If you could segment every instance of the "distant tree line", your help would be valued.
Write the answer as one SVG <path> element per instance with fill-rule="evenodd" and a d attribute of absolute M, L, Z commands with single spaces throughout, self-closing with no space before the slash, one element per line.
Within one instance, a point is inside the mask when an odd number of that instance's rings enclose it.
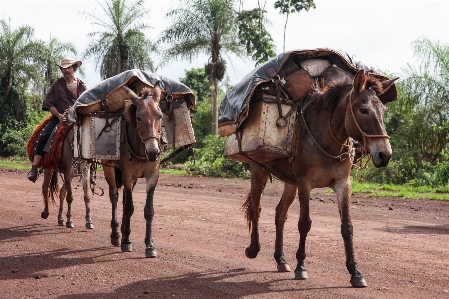
<path fill-rule="evenodd" d="M 267 26 L 269 22 L 266 16 L 266 0 L 257 0 L 257 7 L 244 10 L 244 0 L 191 0 L 179 1 L 179 6 L 167 12 L 166 17 L 171 20 L 170 26 L 161 32 L 155 40 L 149 40 L 144 33 L 151 27 L 143 22 L 149 11 L 144 8 L 145 0 L 96 0 L 106 17 L 88 12 L 82 12 L 98 30 L 88 34 L 91 39 L 86 49 L 81 54 L 82 59 L 93 59 L 102 80 L 129 69 L 136 68 L 152 71 L 170 61 L 183 60 L 191 61 L 202 55 L 207 57 L 203 68 L 186 70 L 181 81 L 191 88 L 197 97 L 197 108 L 191 112 L 197 141 L 193 150 L 176 158 L 178 163 L 187 163 L 197 174 L 233 176 L 246 174 L 246 170 L 241 163 L 227 160 L 223 157 L 224 138 L 217 138 L 218 106 L 229 87 L 226 79 L 227 65 L 233 57 L 252 60 L 256 66 L 277 55 L 276 50 Z M 375 182 L 425 185 L 448 184 L 449 177 L 448 152 L 447 148 L 449 137 L 449 84 L 449 45 L 422 37 L 413 43 L 416 56 L 421 60 L 419 66 L 405 65 L 397 85 L 400 100 L 389 104 L 385 120 L 386 126 L 391 138 L 394 155 L 390 165 L 384 169 L 369 168 L 355 173 L 356 177 Z M 73 44 L 51 38 L 47 42 L 34 39 L 34 28 L 27 26 L 12 29 L 7 20 L 0 20 L 0 125 L 0 156 L 25 156 L 25 145 L 34 128 L 46 115 L 41 109 L 42 101 L 50 85 L 60 74 L 56 64 L 65 56 L 77 56 L 78 52 Z M 284 34 L 290 14 L 315 8 L 313 0 L 277 0 L 274 5 L 286 18 Z"/>

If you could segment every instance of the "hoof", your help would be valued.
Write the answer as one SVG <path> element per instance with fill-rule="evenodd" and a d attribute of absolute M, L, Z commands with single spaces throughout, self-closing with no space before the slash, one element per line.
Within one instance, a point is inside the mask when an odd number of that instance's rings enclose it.
<path fill-rule="evenodd" d="M 111 236 L 111 243 L 112 245 L 117 247 L 121 245 L 121 241 L 120 238 L 112 238 Z"/>
<path fill-rule="evenodd" d="M 58 220 L 58 226 L 65 226 L 65 224 L 66 224 L 64 220 Z"/>
<path fill-rule="evenodd" d="M 124 244 L 122 242 L 121 247 L 121 251 L 124 252 L 132 252 L 133 250 L 132 243 Z"/>
<path fill-rule="evenodd" d="M 358 288 L 362 288 L 367 287 L 367 284 L 365 280 L 362 276 L 356 276 L 351 278 L 350 282 L 352 286 Z"/>
<path fill-rule="evenodd" d="M 85 229 L 93 229 L 94 227 L 93 223 L 86 223 L 85 227 L 87 228 Z"/>
<path fill-rule="evenodd" d="M 46 219 L 48 218 L 49 214 L 48 212 L 42 212 L 41 214 L 41 218 Z"/>
<path fill-rule="evenodd" d="M 291 268 L 290 268 L 289 264 L 285 263 L 281 264 L 277 264 L 277 268 L 278 272 L 291 272 Z"/>
<path fill-rule="evenodd" d="M 304 280 L 308 279 L 307 271 L 303 271 L 305 270 L 301 271 L 295 271 L 295 279 L 298 280 Z"/>
<path fill-rule="evenodd" d="M 155 248 L 148 248 L 145 250 L 145 254 L 146 258 L 153 258 L 157 257 L 157 252 Z"/>
<path fill-rule="evenodd" d="M 258 253 L 258 251 L 251 250 L 250 247 L 247 247 L 245 250 L 245 256 L 248 258 L 253 259 L 257 257 Z"/>
<path fill-rule="evenodd" d="M 68 228 L 74 228 L 74 225 L 72 221 L 67 221 L 66 226 Z"/>

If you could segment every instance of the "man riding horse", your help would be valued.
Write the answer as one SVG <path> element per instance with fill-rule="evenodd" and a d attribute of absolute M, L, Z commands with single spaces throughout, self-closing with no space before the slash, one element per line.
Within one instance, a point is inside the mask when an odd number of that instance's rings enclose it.
<path fill-rule="evenodd" d="M 82 61 L 76 60 L 70 57 L 66 57 L 61 60 L 60 64 L 57 64 L 63 75 L 53 83 L 44 100 L 41 108 L 45 111 L 50 111 L 52 116 L 40 135 L 34 147 L 34 156 L 31 169 L 28 175 L 28 179 L 34 183 L 38 178 L 38 168 L 41 166 L 42 158 L 48 150 L 49 146 L 46 146 L 52 133 L 59 123 L 66 121 L 66 116 L 70 108 L 75 102 L 79 95 L 86 90 L 86 86 L 84 82 L 74 76 L 75 73 L 78 67 L 82 65 Z"/>

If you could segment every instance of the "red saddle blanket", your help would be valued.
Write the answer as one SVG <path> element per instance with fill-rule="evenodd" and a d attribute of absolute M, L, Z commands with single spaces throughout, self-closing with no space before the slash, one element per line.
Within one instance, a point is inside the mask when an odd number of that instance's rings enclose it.
<path fill-rule="evenodd" d="M 65 138 L 71 128 L 74 124 L 68 124 L 64 122 L 59 124 L 55 135 L 53 141 L 50 151 L 45 153 L 42 160 L 38 167 L 57 167 L 60 163 L 62 155 L 62 146 Z M 27 153 L 30 161 L 32 162 L 34 158 L 34 148 L 37 140 L 41 133 L 43 129 L 47 124 L 51 117 L 49 114 L 35 129 L 33 133 L 29 139 L 27 143 Z"/>

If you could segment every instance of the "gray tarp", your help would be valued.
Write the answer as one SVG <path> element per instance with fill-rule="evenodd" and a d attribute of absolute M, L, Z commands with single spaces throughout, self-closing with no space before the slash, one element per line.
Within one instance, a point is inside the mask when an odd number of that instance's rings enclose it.
<path fill-rule="evenodd" d="M 128 70 L 102 81 L 93 87 L 82 93 L 71 108 L 68 117 L 68 122 L 76 122 L 74 111 L 78 105 L 88 104 L 99 99 L 99 94 L 102 93 L 106 96 L 121 86 L 126 85 L 131 78 L 136 77 L 148 85 L 153 86 L 159 80 L 163 83 L 161 87 L 165 91 L 167 85 L 171 85 L 173 94 L 177 93 L 190 94 L 187 103 L 189 107 L 194 106 L 195 104 L 195 98 L 190 88 L 180 82 L 155 74 L 150 72 L 146 72 L 138 69 L 131 69 L 133 70 Z"/>
<path fill-rule="evenodd" d="M 290 56 L 295 62 L 307 59 L 315 58 L 328 60 L 332 64 L 334 64 L 351 74 L 355 74 L 358 69 L 362 69 L 369 70 L 369 68 L 359 62 L 354 61 L 347 53 L 327 48 L 321 48 L 310 50 L 296 50 L 282 53 L 256 68 L 249 73 L 227 93 L 221 104 L 219 112 L 218 126 L 233 124 L 238 128 L 246 117 L 249 106 L 249 102 L 254 91 L 259 84 L 265 82 L 272 80 L 266 73 L 266 68 L 273 68 L 278 74 L 287 60 Z"/>

